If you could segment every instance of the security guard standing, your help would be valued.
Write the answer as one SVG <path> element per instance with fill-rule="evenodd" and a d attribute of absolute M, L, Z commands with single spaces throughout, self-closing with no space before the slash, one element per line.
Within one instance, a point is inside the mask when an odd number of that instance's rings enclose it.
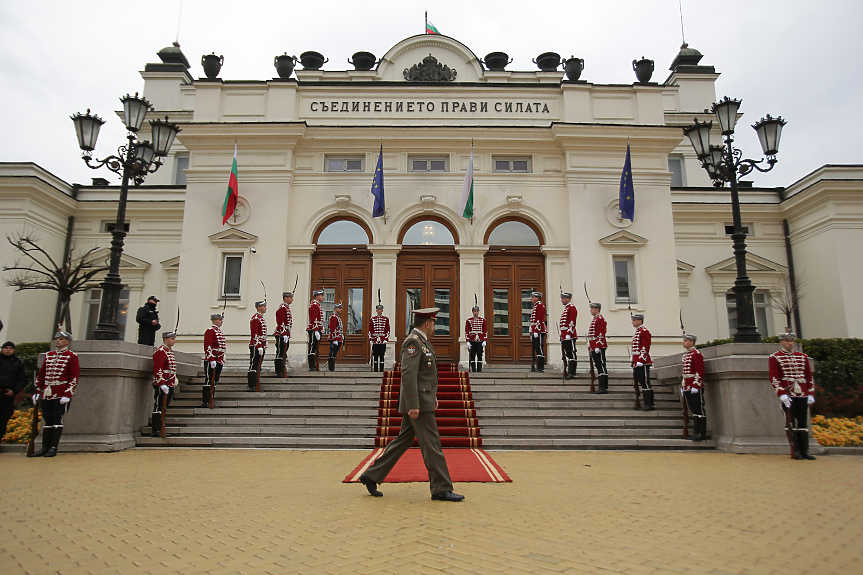
<path fill-rule="evenodd" d="M 329 347 L 328 364 L 328 371 L 335 372 L 335 363 L 337 355 L 343 343 L 344 338 L 343 324 L 339 314 L 343 311 L 343 304 L 340 302 L 334 305 L 334 310 L 329 319 L 328 328 Z"/>
<path fill-rule="evenodd" d="M 487 326 L 485 318 L 480 316 L 480 309 L 478 305 L 474 305 L 472 309 L 473 317 L 466 320 L 465 327 L 465 331 L 469 356 L 469 363 L 470 371 L 477 372 L 482 372 L 483 353 L 487 343 Z"/>
<path fill-rule="evenodd" d="M 544 351 L 544 345 L 547 332 L 545 321 L 546 321 L 546 309 L 542 301 L 542 293 L 534 290 L 531 295 L 531 300 L 533 307 L 530 316 L 530 327 L 532 342 L 533 352 L 536 359 L 536 366 L 535 371 L 540 373 L 544 372 L 545 360 Z"/>
<path fill-rule="evenodd" d="M 321 305 L 323 301 L 325 291 L 322 289 L 313 291 L 311 300 L 308 311 L 308 324 L 306 330 L 308 334 L 308 359 L 309 371 L 317 371 L 317 353 L 323 327 L 324 315 Z"/>
<path fill-rule="evenodd" d="M 212 324 L 204 333 L 204 346 L 205 358 L 204 362 L 205 382 L 202 388 L 202 407 L 209 408 L 211 395 L 215 396 L 215 388 L 218 382 L 224 365 L 226 349 L 226 340 L 220 328 L 223 324 L 224 316 L 220 313 L 210 315 Z"/>
<path fill-rule="evenodd" d="M 567 368 L 567 374 L 563 379 L 568 380 L 575 379 L 577 364 L 576 348 L 575 345 L 577 338 L 576 328 L 577 310 L 575 306 L 571 302 L 572 294 L 568 292 L 561 292 L 561 301 L 563 308 L 559 322 L 560 342 L 561 342 L 562 358 Z"/>
<path fill-rule="evenodd" d="M 681 363 L 682 379 L 681 393 L 694 417 L 694 433 L 690 440 L 699 441 L 706 439 L 706 422 L 704 392 L 704 378 L 705 374 L 704 359 L 702 353 L 694 347 L 698 337 L 691 334 L 683 334 L 683 346 L 685 350 Z"/>
<path fill-rule="evenodd" d="M 154 390 L 154 406 L 152 416 L 152 428 L 151 437 L 160 437 L 160 429 L 166 415 L 162 410 L 162 400 L 164 395 L 166 408 L 170 405 L 174 395 L 174 389 L 176 385 L 176 360 L 172 348 L 176 340 L 176 332 L 172 331 L 162 332 L 163 344 L 153 353 L 153 372 L 154 376 L 152 385 Z"/>
<path fill-rule="evenodd" d="M 287 377 L 287 351 L 289 347 L 292 327 L 292 314 L 289 306 L 293 301 L 294 292 L 283 292 L 283 302 L 276 311 L 276 328 L 273 333 L 276 345 L 276 355 L 274 360 L 276 377 Z"/>
<path fill-rule="evenodd" d="M 249 345 L 250 353 L 250 363 L 247 375 L 248 391 L 255 391 L 257 381 L 263 362 L 267 344 L 267 327 L 264 315 L 267 309 L 267 300 L 255 301 L 256 313 L 250 318 L 250 341 Z"/>
<path fill-rule="evenodd" d="M 608 394 L 608 374 L 606 362 L 607 338 L 606 340 L 607 328 L 607 322 L 601 314 L 601 304 L 597 302 L 590 302 L 590 311 L 592 318 L 588 333 L 588 349 L 591 361 L 593 362 L 599 382 L 599 386 L 595 393 L 600 394 Z"/>
<path fill-rule="evenodd" d="M 41 396 L 42 400 L 43 429 L 42 430 L 43 442 L 41 450 L 27 457 L 56 457 L 59 442 L 63 432 L 63 417 L 68 410 L 79 380 L 80 373 L 78 356 L 68 348 L 72 339 L 71 333 L 59 330 L 55 335 L 56 350 L 47 352 L 37 375 L 35 384 L 36 392 L 33 397 L 34 406 Z"/>
<path fill-rule="evenodd" d="M 372 496 L 379 497 L 384 496 L 377 488 L 384 480 L 403 454 L 411 447 L 415 437 L 418 441 L 424 462 L 428 472 L 432 500 L 456 502 L 464 500 L 464 496 L 455 494 L 445 458 L 442 449 L 434 411 L 439 404 L 436 397 L 438 382 L 436 357 L 434 348 L 429 339 L 434 333 L 436 318 L 439 308 L 413 309 L 414 318 L 413 329 L 403 343 L 401 353 L 401 379 L 398 412 L 402 414 L 401 427 L 398 437 L 389 444 L 383 453 L 367 471 L 360 476 L 360 480 Z"/>
<path fill-rule="evenodd" d="M 373 368 L 374 372 L 383 372 L 386 348 L 391 331 L 388 317 L 383 315 L 384 307 L 380 302 L 376 307 L 376 311 L 377 315 L 371 318 L 368 337 L 371 344 Z"/>
<path fill-rule="evenodd" d="M 636 381 L 642 389 L 644 401 L 644 405 L 640 410 L 645 411 L 655 410 L 654 397 L 654 391 L 650 383 L 650 369 L 652 362 L 650 357 L 651 335 L 647 328 L 643 326 L 644 314 L 633 314 L 631 318 L 633 327 L 637 328 L 633 336 L 631 348 L 631 365 Z"/>
<path fill-rule="evenodd" d="M 787 332 L 779 336 L 782 348 L 770 356 L 768 360 L 770 380 L 786 414 L 790 411 L 791 430 L 794 442 L 796 459 L 816 460 L 809 452 L 809 438 L 808 429 L 809 425 L 808 406 L 815 402 L 815 385 L 809 359 L 805 353 L 794 350 L 795 333 Z"/>
<path fill-rule="evenodd" d="M 156 309 L 159 299 L 154 295 L 149 297 L 144 306 L 140 307 L 137 311 L 136 316 L 136 321 L 139 325 L 139 331 L 137 343 L 152 346 L 155 344 L 155 335 L 161 327 L 159 320 L 158 312 Z"/>

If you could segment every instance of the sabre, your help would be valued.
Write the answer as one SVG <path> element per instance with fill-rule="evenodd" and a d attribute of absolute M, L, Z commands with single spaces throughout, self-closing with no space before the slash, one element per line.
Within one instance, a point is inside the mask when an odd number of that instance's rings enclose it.
<path fill-rule="evenodd" d="M 264 284 L 263 280 L 260 280 L 261 283 L 263 287 L 264 293 L 264 301 L 266 304 L 267 300 L 267 297 L 265 284 Z"/>
<path fill-rule="evenodd" d="M 295 285 L 291 293 L 295 295 L 296 291 L 298 284 L 298 274 L 296 274 Z"/>

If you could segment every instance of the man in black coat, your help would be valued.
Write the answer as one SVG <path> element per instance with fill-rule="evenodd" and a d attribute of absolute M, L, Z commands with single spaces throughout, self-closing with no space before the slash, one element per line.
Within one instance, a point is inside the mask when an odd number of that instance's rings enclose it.
<path fill-rule="evenodd" d="M 2 345 L 0 353 L 0 439 L 6 434 L 6 426 L 14 411 L 14 397 L 26 387 L 26 374 L 23 361 L 15 355 L 15 343 L 8 341 Z"/>
<path fill-rule="evenodd" d="M 137 343 L 147 345 L 154 346 L 156 333 L 161 327 L 156 306 L 159 301 L 155 296 L 150 296 L 145 305 L 139 308 L 136 315 L 136 320 L 139 325 L 139 331 Z"/>

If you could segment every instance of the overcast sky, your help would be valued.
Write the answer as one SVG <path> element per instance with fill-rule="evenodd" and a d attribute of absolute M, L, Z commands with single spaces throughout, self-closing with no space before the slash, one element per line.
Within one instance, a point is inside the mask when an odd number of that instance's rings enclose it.
<path fill-rule="evenodd" d="M 147 62 L 159 62 L 156 52 L 176 40 L 179 16 L 179 40 L 195 78 L 202 77 L 201 55 L 213 52 L 226 58 L 220 77 L 229 80 L 260 80 L 274 77 L 273 56 L 315 50 L 330 58 L 324 70 L 348 69 L 347 59 L 356 51 L 371 51 L 379 57 L 399 41 L 424 31 L 424 9 L 441 33 L 465 43 L 479 58 L 492 51 L 505 51 L 514 59 L 510 70 L 536 70 L 530 59 L 547 50 L 586 59 L 582 79 L 596 83 L 633 83 L 632 60 L 644 56 L 657 62 L 653 80 L 663 82 L 682 41 L 678 0 L 604 1 L 442 0 L 424 5 L 408 1 L 270 1 L 184 0 L 180 11 L 180 0 L 155 0 L 141 5 L 129 2 L 52 0 L 36 2 L 4 0 L 0 2 L 0 97 L 3 110 L 0 162 L 33 161 L 68 182 L 89 183 L 94 175 L 118 181 L 109 170 L 92 171 L 81 162 L 70 114 L 90 108 L 108 121 L 100 136 L 96 157 L 112 154 L 125 136 L 121 121 L 112 113 L 121 107 L 118 97 L 144 88 L 139 72 Z M 863 3 L 858 0 L 760 0 L 712 2 L 682 0 L 686 42 L 704 54 L 702 64 L 713 65 L 720 74 L 716 94 L 743 99 L 738 141 L 746 157 L 761 157 L 760 147 L 750 125 L 768 113 L 786 118 L 777 166 L 771 173 L 753 177 L 758 186 L 787 186 L 825 163 L 863 163 L 860 143 L 853 143 L 863 129 L 859 104 L 863 101 L 860 24 L 863 19 Z"/>

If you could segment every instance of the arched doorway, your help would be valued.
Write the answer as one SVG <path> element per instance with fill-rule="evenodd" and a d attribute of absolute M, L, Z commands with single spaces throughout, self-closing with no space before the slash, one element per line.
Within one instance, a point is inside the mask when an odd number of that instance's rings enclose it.
<path fill-rule="evenodd" d="M 411 309 L 437 307 L 441 309 L 436 324 L 435 335 L 431 338 L 438 360 L 457 363 L 459 356 L 458 342 L 459 332 L 459 260 L 454 247 L 458 240 L 457 233 L 450 223 L 438 217 L 420 216 L 409 221 L 402 229 L 399 239 L 402 249 L 398 256 L 395 329 L 397 340 L 397 354 L 404 339 L 411 329 Z"/>
<path fill-rule="evenodd" d="M 314 241 L 317 246 L 312 258 L 312 289 L 325 289 L 323 307 L 326 323 L 333 312 L 335 303 L 341 301 L 344 306 L 341 316 L 345 333 L 345 342 L 337 361 L 341 363 L 368 363 L 370 359 L 370 350 L 367 340 L 367 321 L 371 314 L 371 288 L 372 256 L 366 246 L 372 242 L 372 235 L 361 220 L 350 217 L 339 217 L 328 220 L 321 225 L 315 235 Z M 296 334 L 304 329 L 309 317 L 305 308 L 294 313 Z M 320 348 L 320 356 L 325 358 L 329 351 L 328 339 L 324 335 Z M 298 297 L 299 301 L 308 301 L 310 294 L 304 299 Z"/>
<path fill-rule="evenodd" d="M 498 220 L 487 232 L 485 242 L 490 247 L 484 258 L 485 296 L 484 314 L 488 325 L 489 335 L 485 358 L 488 363 L 531 363 L 531 345 L 529 329 L 529 320 L 532 307 L 530 293 L 534 290 L 543 291 L 545 301 L 545 258 L 540 248 L 543 242 L 541 231 L 530 222 L 517 218 L 509 217 Z"/>

